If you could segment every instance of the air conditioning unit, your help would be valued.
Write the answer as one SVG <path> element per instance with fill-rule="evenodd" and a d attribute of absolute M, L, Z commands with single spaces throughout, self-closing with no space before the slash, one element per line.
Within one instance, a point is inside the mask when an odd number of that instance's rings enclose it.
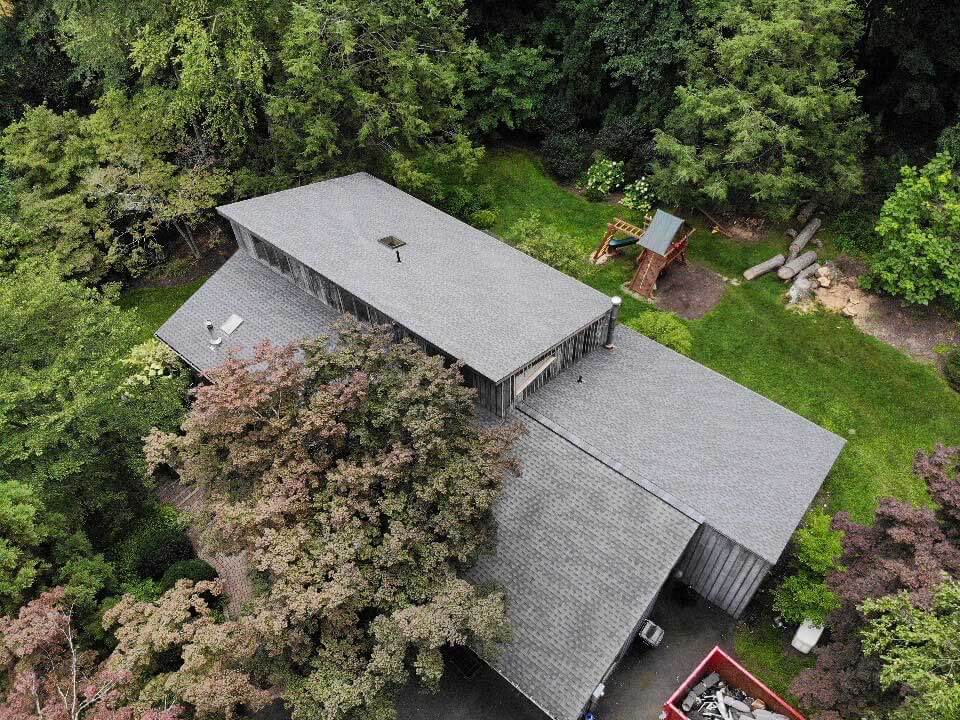
<path fill-rule="evenodd" d="M 645 620 L 639 631 L 639 637 L 643 642 L 651 647 L 656 647 L 660 645 L 664 636 L 664 630 L 659 626 L 649 620 Z"/>

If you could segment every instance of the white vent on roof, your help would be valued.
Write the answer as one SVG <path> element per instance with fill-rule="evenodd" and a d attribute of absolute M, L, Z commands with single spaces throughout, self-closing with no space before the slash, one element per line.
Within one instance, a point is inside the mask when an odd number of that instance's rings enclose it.
<path fill-rule="evenodd" d="M 230 335 L 238 329 L 243 322 L 243 318 L 236 314 L 231 314 L 221 327 L 222 330 L 225 334 Z"/>

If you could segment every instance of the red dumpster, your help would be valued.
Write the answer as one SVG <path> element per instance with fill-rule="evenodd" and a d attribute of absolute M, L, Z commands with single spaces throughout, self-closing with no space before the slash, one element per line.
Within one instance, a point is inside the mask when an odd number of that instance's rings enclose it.
<path fill-rule="evenodd" d="M 673 694 L 664 706 L 666 720 L 690 720 L 681 710 L 681 704 L 689 691 L 705 676 L 713 672 L 717 673 L 723 681 L 742 690 L 751 696 L 763 700 L 768 710 L 778 713 L 794 720 L 805 720 L 804 716 L 773 692 L 719 647 L 715 647 Z"/>

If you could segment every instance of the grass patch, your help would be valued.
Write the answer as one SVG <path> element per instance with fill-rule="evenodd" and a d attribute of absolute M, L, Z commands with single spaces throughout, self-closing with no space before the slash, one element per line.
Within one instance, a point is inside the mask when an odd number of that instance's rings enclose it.
<path fill-rule="evenodd" d="M 911 471 L 915 450 L 941 442 L 960 444 L 960 397 L 947 386 L 936 370 L 861 332 L 847 319 L 825 312 L 803 315 L 787 310 L 781 299 L 785 287 L 772 276 L 729 288 L 721 304 L 703 319 L 687 322 L 695 337 L 691 357 L 847 439 L 847 445 L 825 483 L 823 499 L 829 511 L 847 510 L 859 521 L 870 521 L 879 497 L 891 496 L 917 503 L 930 502 L 923 484 Z M 494 208 L 499 216 L 493 231 L 502 236 L 515 221 L 537 211 L 545 221 L 574 238 L 586 256 L 597 246 L 610 219 L 619 216 L 636 222 L 641 219 L 622 206 L 590 202 L 556 185 L 533 155 L 516 149 L 490 152 L 482 167 L 482 180 L 494 188 Z M 691 239 L 690 257 L 729 277 L 738 277 L 743 269 L 784 250 L 786 241 L 776 229 L 768 241 L 747 245 L 707 231 L 696 214 L 685 213 L 698 230 Z M 617 294 L 633 272 L 633 253 L 623 259 L 609 262 L 585 280 L 606 294 Z M 621 314 L 624 320 L 653 308 L 649 303 L 626 296 Z"/>
<path fill-rule="evenodd" d="M 136 313 L 141 330 L 141 342 L 148 340 L 165 321 L 205 282 L 205 278 L 188 284 L 169 287 L 146 287 L 130 290 L 122 294 L 119 304 L 122 309 Z"/>
<path fill-rule="evenodd" d="M 785 650 L 789 641 L 784 632 L 771 625 L 769 618 L 749 624 L 744 622 L 738 623 L 735 640 L 735 652 L 742 664 L 776 693 L 792 704 L 797 703 L 788 690 L 792 680 L 800 671 L 813 665 L 816 659 L 812 656 L 804 656 L 792 650 Z"/>

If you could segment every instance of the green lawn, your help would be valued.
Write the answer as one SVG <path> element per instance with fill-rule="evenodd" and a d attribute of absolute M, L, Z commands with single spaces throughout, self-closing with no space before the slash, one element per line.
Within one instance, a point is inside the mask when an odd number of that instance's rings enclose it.
<path fill-rule="evenodd" d="M 848 319 L 826 312 L 804 315 L 788 310 L 780 299 L 785 287 L 774 276 L 728 288 L 724 301 L 703 319 L 688 322 L 694 334 L 693 358 L 846 438 L 848 443 L 826 484 L 824 498 L 831 511 L 847 510 L 860 520 L 869 521 L 879 497 L 892 496 L 920 503 L 927 501 L 926 491 L 910 470 L 914 453 L 937 442 L 960 443 L 960 397 L 950 389 L 933 367 L 915 361 L 897 350 L 859 331 Z M 589 202 L 563 189 L 545 175 L 538 161 L 525 151 L 492 151 L 484 162 L 481 179 L 493 188 L 498 219 L 494 231 L 502 235 L 515 220 L 534 211 L 581 243 L 585 255 L 596 247 L 610 218 L 631 214 L 621 206 Z M 731 278 L 739 278 L 743 269 L 783 250 L 783 239 L 747 246 L 701 229 L 691 239 L 690 257 Z M 632 256 L 608 264 L 587 280 L 603 292 L 614 295 L 632 272 Z M 648 304 L 626 296 L 622 317 L 649 310 Z"/>
<path fill-rule="evenodd" d="M 137 312 L 142 335 L 141 340 L 145 341 L 150 338 L 159 327 L 202 285 L 205 279 L 201 279 L 187 284 L 170 287 L 148 287 L 131 290 L 124 293 L 120 299 L 120 307 L 126 310 L 133 310 Z"/>
<path fill-rule="evenodd" d="M 849 320 L 826 312 L 803 315 L 787 310 L 781 299 L 785 287 L 773 277 L 729 287 L 720 305 L 702 320 L 688 322 L 694 335 L 693 358 L 846 438 L 848 443 L 824 485 L 822 500 L 831 512 L 847 510 L 859 521 L 870 521 L 879 497 L 892 496 L 918 503 L 930 502 L 924 486 L 910 471 L 915 452 L 939 442 L 960 444 L 960 397 L 950 389 L 932 366 L 917 362 L 897 350 L 859 331 Z M 545 220 L 580 242 L 585 256 L 598 245 L 610 217 L 631 215 L 619 206 L 588 202 L 560 187 L 545 175 L 537 159 L 524 151 L 491 151 L 482 168 L 483 180 L 493 188 L 498 221 L 494 231 L 502 235 L 515 220 L 537 210 Z M 769 626 L 769 615 L 762 614 L 739 626 L 736 649 L 747 664 L 777 690 L 784 690 L 804 662 L 784 653 L 781 634 Z M 701 229 L 691 239 L 690 256 L 730 278 L 739 278 L 743 269 L 782 251 L 786 243 L 781 232 L 768 242 L 748 246 Z M 633 270 L 630 258 L 610 263 L 586 281 L 608 294 L 616 294 Z M 622 317 L 650 309 L 645 303 L 626 296 Z M 696 226 L 700 219 L 686 213 Z"/>

